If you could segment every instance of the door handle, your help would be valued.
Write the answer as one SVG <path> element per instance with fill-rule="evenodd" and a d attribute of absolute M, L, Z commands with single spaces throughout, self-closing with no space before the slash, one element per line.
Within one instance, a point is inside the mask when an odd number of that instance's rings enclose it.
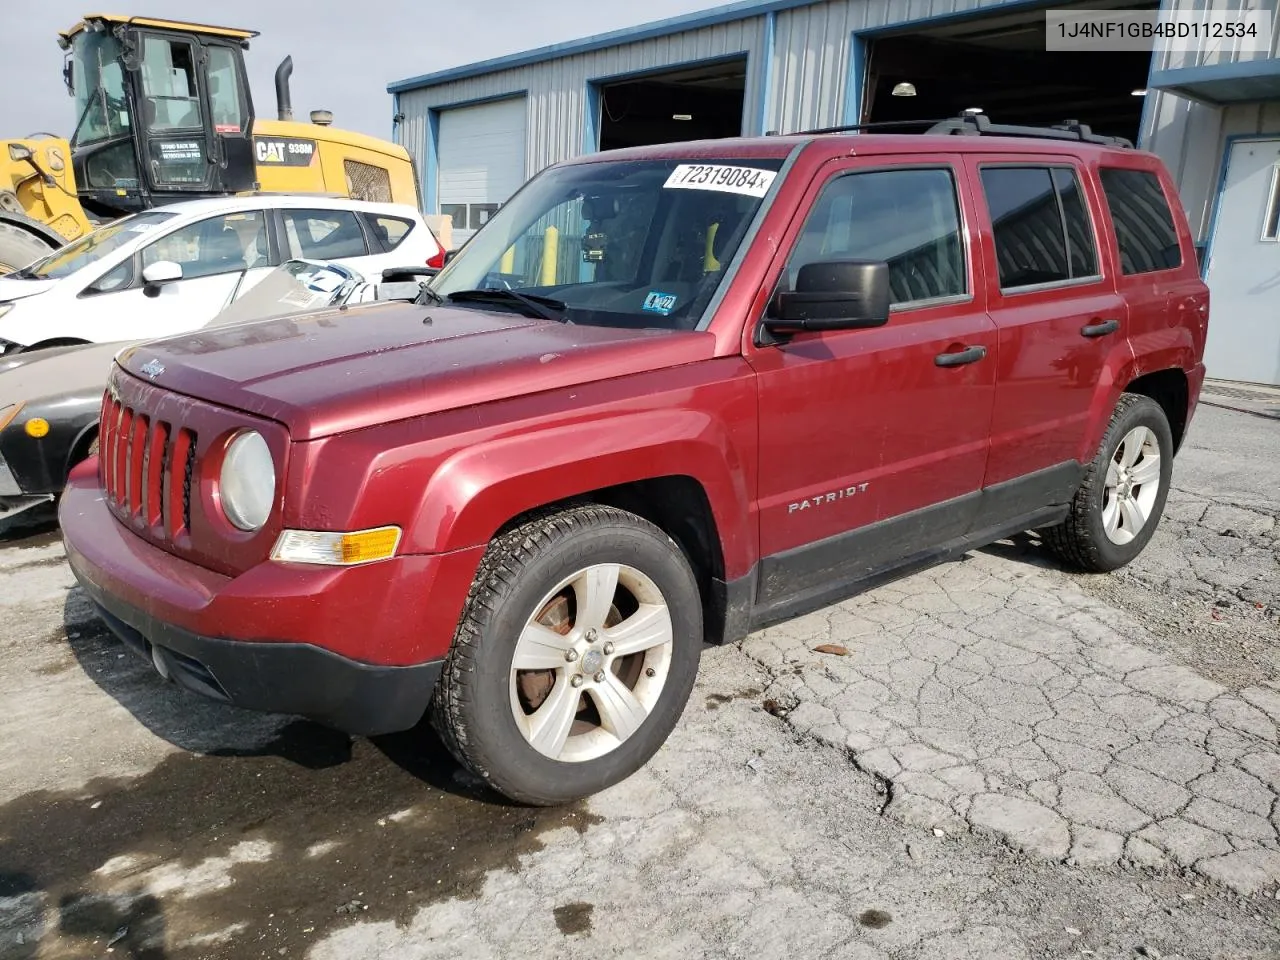
<path fill-rule="evenodd" d="M 1106 335 L 1118 330 L 1120 325 L 1118 320 L 1113 318 L 1094 324 L 1084 326 L 1080 331 L 1082 336 L 1089 337 L 1097 337 Z"/>
<path fill-rule="evenodd" d="M 986 346 L 972 346 L 958 352 L 938 354 L 935 358 L 935 365 L 942 367 L 953 367 L 973 363 L 985 358 L 987 351 Z"/>

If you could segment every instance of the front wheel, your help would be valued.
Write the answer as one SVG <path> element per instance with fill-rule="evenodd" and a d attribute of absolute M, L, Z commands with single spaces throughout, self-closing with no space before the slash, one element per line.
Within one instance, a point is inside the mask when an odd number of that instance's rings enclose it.
<path fill-rule="evenodd" d="M 499 792 L 518 802 L 540 805 L 564 803 L 599 792 L 633 774 L 655 754 L 677 723 L 692 690 L 703 636 L 702 609 L 696 579 L 677 543 L 656 527 L 631 513 L 591 504 L 532 520 L 493 540 L 479 568 L 433 701 L 432 722 L 455 757 Z"/>
<path fill-rule="evenodd" d="M 1119 400 L 1094 460 L 1088 467 L 1064 522 L 1044 532 L 1046 543 L 1060 558 L 1082 571 L 1107 572 L 1128 564 L 1146 547 L 1162 515 L 1171 479 L 1173 451 L 1172 433 L 1164 410 L 1149 397 L 1125 393 Z"/>

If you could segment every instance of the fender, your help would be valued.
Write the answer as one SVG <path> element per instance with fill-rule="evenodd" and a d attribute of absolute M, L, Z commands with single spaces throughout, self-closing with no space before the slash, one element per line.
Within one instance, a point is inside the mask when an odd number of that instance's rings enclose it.
<path fill-rule="evenodd" d="M 687 476 L 699 483 L 707 496 L 717 528 L 729 579 L 747 574 L 756 553 L 746 458 L 724 423 L 703 410 L 661 409 L 605 416 L 585 422 L 562 423 L 468 447 L 443 462 L 433 474 L 422 495 L 411 529 L 407 531 L 405 553 L 443 553 L 486 544 L 506 521 L 529 510 L 606 487 L 667 476 Z"/>
<path fill-rule="evenodd" d="M 1188 371 L 1196 366 L 1195 346 L 1190 331 L 1182 327 L 1168 327 L 1145 333 L 1117 345 L 1107 357 L 1099 376 L 1091 404 L 1086 427 L 1076 459 L 1086 464 L 1093 460 L 1119 398 L 1129 384 L 1147 374 L 1169 369 Z"/>
<path fill-rule="evenodd" d="M 50 252 L 68 243 L 67 239 L 46 225 L 23 214 L 11 211 L 2 211 L 0 215 L 0 223 L 5 223 L 23 230 L 50 245 Z"/>

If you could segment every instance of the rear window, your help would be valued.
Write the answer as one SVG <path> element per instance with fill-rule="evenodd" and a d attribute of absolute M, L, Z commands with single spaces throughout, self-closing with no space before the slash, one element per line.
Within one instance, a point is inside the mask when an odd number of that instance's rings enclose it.
<path fill-rule="evenodd" d="M 386 215 L 363 213 L 362 217 L 368 232 L 375 244 L 380 246 L 385 253 L 397 248 L 414 228 L 414 223 L 410 219 Z"/>
<path fill-rule="evenodd" d="M 1103 167 L 1099 173 L 1111 217 L 1114 222 L 1123 274 L 1134 275 L 1176 268 L 1182 265 L 1182 254 L 1172 213 L 1159 179 L 1153 172 Z"/>

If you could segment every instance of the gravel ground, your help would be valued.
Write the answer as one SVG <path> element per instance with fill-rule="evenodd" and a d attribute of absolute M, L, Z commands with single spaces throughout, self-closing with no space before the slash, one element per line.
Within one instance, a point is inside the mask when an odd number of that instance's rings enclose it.
<path fill-rule="evenodd" d="M 563 810 L 521 810 L 485 794 L 448 760 L 428 732 L 357 741 L 293 719 L 252 715 L 203 701 L 164 684 L 105 634 L 74 587 L 55 531 L 47 525 L 10 531 L 0 550 L 0 656 L 0 960 L 120 956 L 153 960 L 294 956 L 323 960 L 522 957 L 787 958 L 1280 958 L 1280 551 L 1280 423 L 1244 413 L 1202 407 L 1178 464 L 1167 518 L 1147 552 L 1123 575 L 1084 577 L 1061 572 L 1024 536 L 706 654 L 695 695 L 674 737 L 643 772 L 605 794 Z"/>

